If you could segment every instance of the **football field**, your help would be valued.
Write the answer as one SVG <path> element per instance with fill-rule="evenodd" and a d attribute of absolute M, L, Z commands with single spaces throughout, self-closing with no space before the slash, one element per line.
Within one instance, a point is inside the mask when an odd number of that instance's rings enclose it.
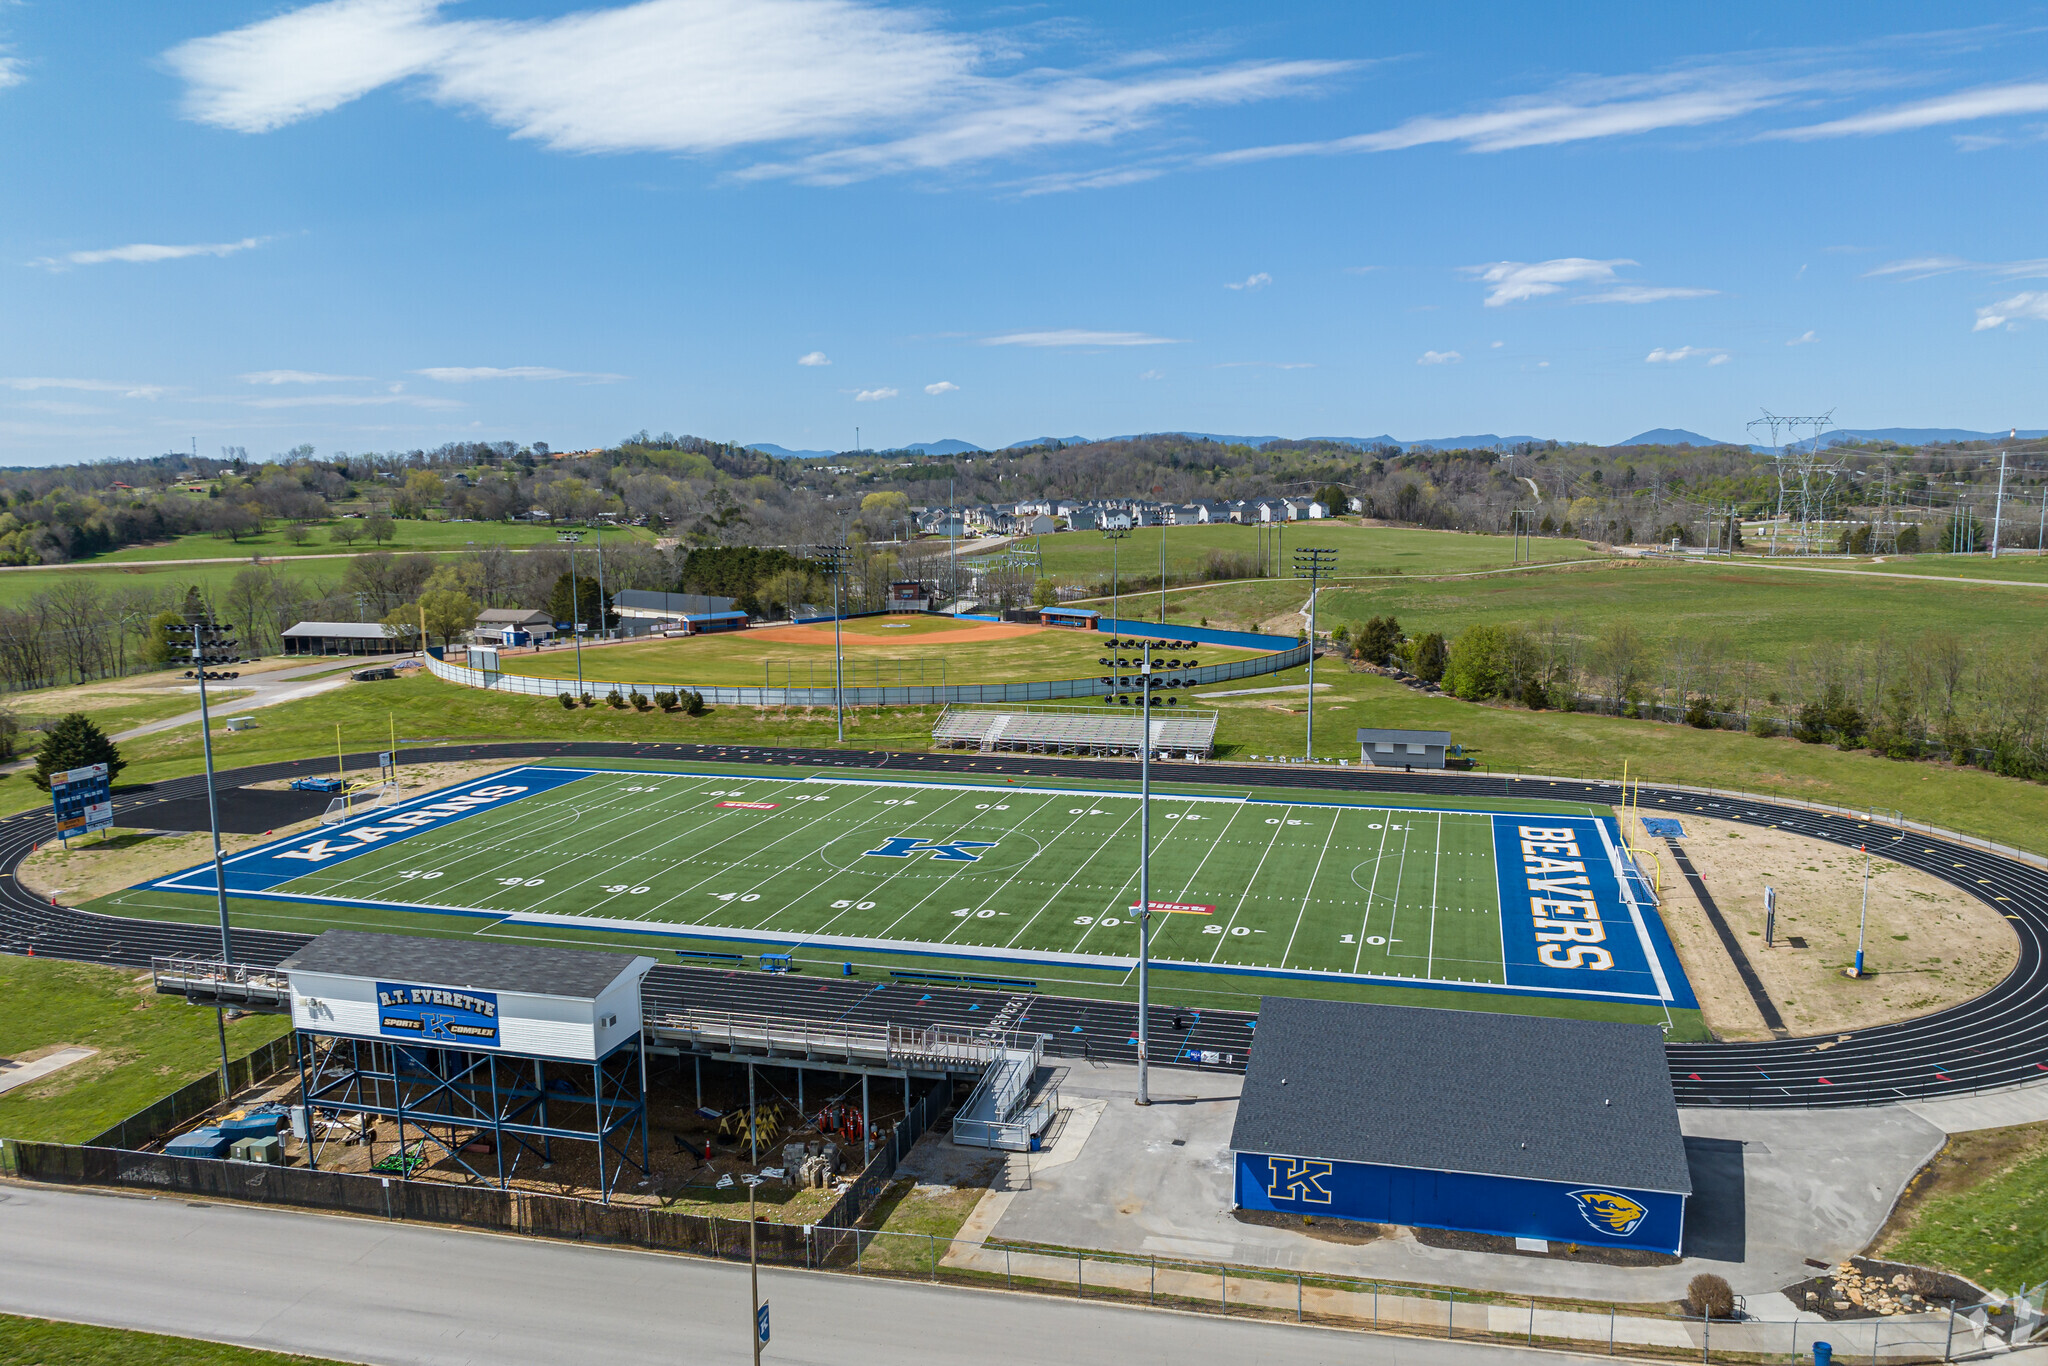
<path fill-rule="evenodd" d="M 777 949 L 818 958 L 869 952 L 926 957 L 1013 976 L 1057 965 L 1128 973 L 1137 957 L 1141 804 L 1136 794 L 1033 781 L 958 783 L 865 775 L 618 771 L 539 765 L 515 768 L 229 858 L 227 888 L 236 899 L 300 904 L 326 924 L 348 924 L 348 909 L 460 915 L 499 925 L 576 927 L 661 936 L 688 952 Z M 1423 985 L 1691 1007 L 1694 1003 L 1657 915 L 1604 816 L 1401 808 L 1367 803 L 1368 794 L 1208 792 L 1156 791 L 1151 806 L 1152 957 L 1166 969 L 1256 976 Z M 210 864 L 152 882 L 137 890 L 204 895 L 214 887 Z"/>

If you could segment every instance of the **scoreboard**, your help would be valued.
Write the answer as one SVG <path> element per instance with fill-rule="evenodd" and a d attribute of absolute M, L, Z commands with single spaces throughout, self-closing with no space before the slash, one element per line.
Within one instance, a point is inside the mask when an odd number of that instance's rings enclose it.
<path fill-rule="evenodd" d="M 51 774 L 51 791 L 55 821 L 55 833 L 61 840 L 112 827 L 113 821 L 108 764 L 100 763 Z"/>

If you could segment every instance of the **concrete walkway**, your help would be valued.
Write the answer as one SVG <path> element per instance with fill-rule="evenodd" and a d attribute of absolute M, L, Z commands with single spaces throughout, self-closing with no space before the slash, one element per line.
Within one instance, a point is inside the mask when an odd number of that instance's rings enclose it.
<path fill-rule="evenodd" d="M 309 683 L 300 680 L 384 664 L 396 665 L 397 660 L 379 657 L 333 660 L 252 674 L 240 679 L 208 687 L 208 710 L 216 725 L 241 712 L 297 700 L 339 688 L 349 680 L 345 677 L 324 678 Z M 118 742 L 198 723 L 202 714 L 196 706 L 198 683 L 171 685 L 174 690 L 191 693 L 196 703 L 192 711 L 137 726 L 111 736 Z"/>
<path fill-rule="evenodd" d="M 2038 1084 L 1994 1090 L 1971 1095 L 1911 1102 L 1902 1107 L 1949 1134 L 2031 1123 L 2048 1122 L 2048 1079 Z"/>
<path fill-rule="evenodd" d="M 1403 1229 L 1363 1245 L 1320 1240 L 1293 1228 L 1241 1222 L 1232 1213 L 1231 1135 L 1241 1077 L 1155 1069 L 1152 1107 L 1136 1107 L 1134 1067 L 1083 1064 L 1061 1084 L 1077 1120 L 1027 1169 L 1013 1163 L 1007 1187 L 987 1195 L 961 1236 L 1103 1251 L 1135 1258 L 1181 1258 L 1253 1268 L 1624 1303 L 1678 1300 L 1692 1276 L 1706 1270 L 1726 1276 L 1739 1295 L 1770 1296 L 1812 1274 L 1806 1258 L 1832 1263 L 1862 1250 L 1881 1227 L 1904 1184 L 1942 1145 L 1946 1130 L 1902 1106 L 1853 1111 L 1703 1109 L 1680 1112 L 1696 1189 L 1689 1209 L 1685 1258 L 1674 1266 L 1624 1267 L 1531 1254 L 1499 1254 L 1428 1246 Z"/>

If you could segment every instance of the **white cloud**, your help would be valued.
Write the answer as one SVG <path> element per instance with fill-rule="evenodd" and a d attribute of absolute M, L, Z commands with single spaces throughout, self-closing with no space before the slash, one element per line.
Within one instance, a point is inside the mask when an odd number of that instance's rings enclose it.
<path fill-rule="evenodd" d="M 991 346 L 1011 345 L 1033 347 L 1123 347 L 1177 344 L 1179 340 L 1137 332 L 1094 331 L 1079 329 L 1060 329 L 1056 330 L 1011 333 L 985 338 L 980 344 Z"/>
<path fill-rule="evenodd" d="M 1777 105 L 1792 96 L 1802 84 L 1722 69 L 1701 68 L 1684 72 L 1604 78 L 1567 85 L 1550 96 L 1502 102 L 1477 113 L 1418 116 L 1386 130 L 1333 139 L 1239 149 L 1204 158 L 1211 165 L 1299 156 L 1389 152 L 1436 144 L 1458 144 L 1472 152 L 1495 152 L 1722 122 Z"/>
<path fill-rule="evenodd" d="M 1719 294 L 1716 290 L 1701 288 L 1621 285 L 1611 289 L 1576 297 L 1572 302 L 1592 304 L 1641 304 L 1668 300 L 1707 297 Z"/>
<path fill-rule="evenodd" d="M 441 105 L 481 114 L 518 137 L 570 152 L 660 151 L 702 154 L 788 142 L 806 149 L 795 161 L 752 166 L 745 175 L 839 182 L 897 170 L 944 167 L 1057 145 L 1104 142 L 1148 125 L 1175 109 L 1242 103 L 1293 94 L 1355 65 L 1342 61 L 1262 62 L 1101 78 L 1041 68 L 1000 76 L 989 69 L 1017 56 L 1012 39 L 948 32 L 930 11 L 852 0 L 644 0 L 531 21 L 444 17 L 442 0 L 327 0 L 171 49 L 166 61 L 186 83 L 186 116 L 235 131 L 260 134 L 328 111 L 386 85 L 410 80 Z"/>
<path fill-rule="evenodd" d="M 1787 347 L 1815 343 L 1819 340 L 1814 330 L 1807 330 L 1799 336 L 1784 342 Z"/>
<path fill-rule="evenodd" d="M 1712 356 L 1707 363 L 1709 367 L 1721 365 L 1729 362 L 1732 358 L 1726 353 L 1720 353 Z"/>
<path fill-rule="evenodd" d="M 383 407 L 396 405 L 431 410 L 459 409 L 466 405 L 454 399 L 388 393 L 376 395 L 317 394 L 229 400 L 239 406 L 263 410 L 315 407 Z"/>
<path fill-rule="evenodd" d="M 1343 268 L 1343 274 L 1363 275 L 1373 273 L 1383 268 L 1375 265 L 1353 266 Z"/>
<path fill-rule="evenodd" d="M 832 363 L 825 353 L 814 350 L 798 358 L 796 363 L 801 366 L 810 367 L 828 366 Z"/>
<path fill-rule="evenodd" d="M 247 383 L 275 386 L 279 385 L 348 382 L 367 382 L 372 377 L 329 374 L 288 369 L 276 369 L 245 373 L 237 377 Z"/>
<path fill-rule="evenodd" d="M 574 380 L 589 383 L 611 383 L 627 379 L 622 375 L 593 372 L 575 372 L 540 366 L 517 366 L 513 367 L 434 367 L 419 369 L 411 372 L 439 382 L 454 383 L 504 379 L 534 381 Z"/>
<path fill-rule="evenodd" d="M 10 405 L 17 408 L 36 411 L 59 416 L 80 416 L 105 414 L 108 410 L 88 405 L 55 400 L 23 400 Z"/>
<path fill-rule="evenodd" d="M 129 398 L 155 399 L 170 391 L 167 386 L 126 383 L 86 379 L 39 377 L 0 377 L 0 386 L 26 392 L 50 389 L 116 394 Z"/>
<path fill-rule="evenodd" d="M 1885 277 L 1898 277 L 1913 281 L 1954 273 L 1972 273 L 2007 279 L 2048 278 L 2048 258 L 2034 258 L 2003 262 L 1980 262 L 1948 255 L 1935 255 L 1888 262 L 1867 271 L 1864 278 Z"/>
<path fill-rule="evenodd" d="M 889 387 L 859 390 L 854 397 L 856 402 L 870 402 L 891 399 L 899 396 L 899 390 Z"/>
<path fill-rule="evenodd" d="M 233 242 L 172 245 L 144 243 L 135 243 L 112 248 L 75 251 L 61 256 L 37 258 L 32 264 L 49 269 L 60 269 L 113 262 L 148 263 L 197 257 L 222 257 L 257 247 L 269 239 L 249 237 Z"/>
<path fill-rule="evenodd" d="M 1862 136 L 1916 130 L 1945 124 L 2048 111 L 2048 83 L 2034 82 L 1981 87 L 1807 126 L 1773 132 L 1768 137 L 1790 140 L 1806 140 L 1847 136 Z"/>
<path fill-rule="evenodd" d="M 924 391 L 927 395 L 936 396 L 958 391 L 960 386 L 949 381 L 940 381 L 924 387 Z"/>
<path fill-rule="evenodd" d="M 1231 290 L 1257 290 L 1272 284 L 1272 277 L 1267 272 L 1259 272 L 1251 275 L 1243 281 L 1226 283 L 1224 287 Z"/>
<path fill-rule="evenodd" d="M 1677 363 L 1695 357 L 1705 357 L 1709 365 L 1725 364 L 1729 358 L 1728 353 L 1714 348 L 1685 346 L 1671 349 L 1655 348 L 1644 359 L 1649 363 Z"/>
<path fill-rule="evenodd" d="M 1460 353 L 1454 350 L 1450 351 L 1442 351 L 1428 350 L 1419 357 L 1416 364 L 1426 366 L 1461 363 L 1463 358 Z"/>
<path fill-rule="evenodd" d="M 1557 293 L 1570 284 L 1613 280 L 1616 267 L 1637 263 L 1625 258 L 1602 260 L 1583 258 L 1558 258 L 1536 263 L 1508 261 L 1463 268 L 1465 273 L 1491 286 L 1485 300 L 1486 307 L 1498 307 L 1510 303 Z"/>
<path fill-rule="evenodd" d="M 1498 349 L 1503 348 L 1505 344 L 1504 341 L 1497 340 L 1490 343 L 1490 349 Z"/>
<path fill-rule="evenodd" d="M 2016 325 L 2020 321 L 2048 321 L 2048 292 L 2023 292 L 1977 310 L 1977 320 L 1972 330 L 1980 331 Z"/>
<path fill-rule="evenodd" d="M 1166 377 L 1164 371 L 1154 368 L 1143 372 L 1137 377 L 1142 381 L 1151 381 L 1162 380 Z"/>
<path fill-rule="evenodd" d="M 1281 370 L 1291 370 L 1315 368 L 1315 363 L 1303 362 L 1240 361 L 1218 363 L 1210 367 L 1215 369 L 1234 368 L 1267 368 Z"/>

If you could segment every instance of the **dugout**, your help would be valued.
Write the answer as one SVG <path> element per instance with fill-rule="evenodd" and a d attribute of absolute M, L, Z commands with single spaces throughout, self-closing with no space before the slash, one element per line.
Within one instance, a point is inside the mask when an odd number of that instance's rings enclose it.
<path fill-rule="evenodd" d="M 642 1040 L 641 983 L 655 960 L 645 956 L 483 941 L 328 930 L 283 961 L 276 970 L 288 981 L 310 1165 L 317 1166 L 321 1125 L 367 1127 L 371 1117 L 396 1122 L 399 1176 L 410 1177 L 414 1165 L 448 1160 L 472 1179 L 503 1185 L 526 1159 L 550 1164 L 556 1140 L 596 1144 L 599 1188 L 605 1199 L 628 1170 L 647 1176 L 646 1065 Z M 490 1155 L 488 1172 L 474 1158 L 480 1150 Z"/>
<path fill-rule="evenodd" d="M 1262 1003 L 1232 1139 L 1235 1207 L 1559 1242 L 1678 1253 L 1692 1186 L 1660 1029 L 1654 1026 L 1267 996 Z"/>
<path fill-rule="evenodd" d="M 1092 631 L 1097 629 L 1101 614 L 1091 609 L 1047 606 L 1040 610 L 1040 620 L 1043 625 L 1082 629 Z"/>

